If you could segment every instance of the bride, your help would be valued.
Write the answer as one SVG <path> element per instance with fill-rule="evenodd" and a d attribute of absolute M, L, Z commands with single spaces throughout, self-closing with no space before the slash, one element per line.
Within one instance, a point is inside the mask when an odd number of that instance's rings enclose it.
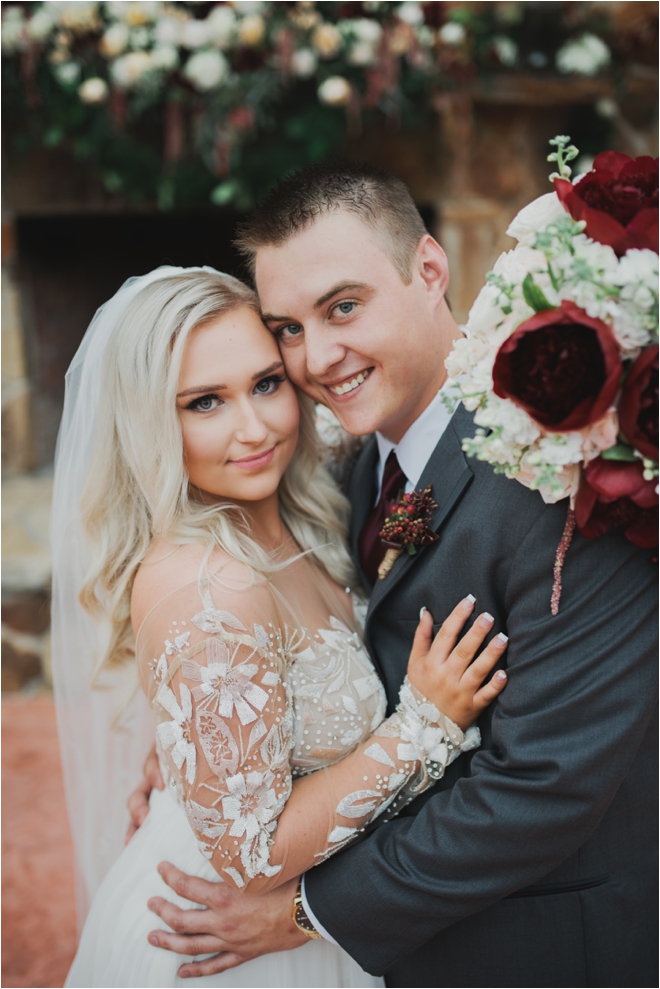
<path fill-rule="evenodd" d="M 473 721 L 503 687 L 501 679 L 480 686 L 506 647 L 497 636 L 465 672 L 490 628 L 478 622 L 454 647 L 474 604 L 470 597 L 456 607 L 432 644 L 432 617 L 423 612 L 396 711 L 386 719 L 384 691 L 360 640 L 354 570 L 345 544 L 347 503 L 319 462 L 312 404 L 287 381 L 275 339 L 262 324 L 255 295 L 242 282 L 209 269 L 162 269 L 129 281 L 97 314 L 71 367 L 57 457 L 54 505 L 54 665 L 69 801 L 81 872 L 89 895 L 96 891 L 66 986 L 381 986 L 336 945 L 312 938 L 303 949 L 264 956 L 227 973 L 185 981 L 176 972 L 184 958 L 151 946 L 146 938 L 154 923 L 146 901 L 157 893 L 171 895 L 156 871 L 163 858 L 187 872 L 256 895 L 290 881 L 384 822 L 440 778 L 449 762 L 480 742 Z M 126 796 L 154 731 L 166 788 L 152 793 L 148 819 L 118 858 L 118 803 Z"/>

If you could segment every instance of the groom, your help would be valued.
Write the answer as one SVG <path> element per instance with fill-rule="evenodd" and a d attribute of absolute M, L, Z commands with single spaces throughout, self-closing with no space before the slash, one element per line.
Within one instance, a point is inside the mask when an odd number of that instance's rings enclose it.
<path fill-rule="evenodd" d="M 461 406 L 451 416 L 438 393 L 445 381 L 444 361 L 460 332 L 444 299 L 449 278 L 445 254 L 425 230 L 405 185 L 368 165 L 311 166 L 283 181 L 242 229 L 240 245 L 252 264 L 266 325 L 277 335 L 289 377 L 306 393 L 331 409 L 350 433 L 371 436 L 354 469 L 349 492 L 353 507 L 352 544 L 361 579 L 371 594 L 365 632 L 367 645 L 394 707 L 422 605 L 439 624 L 462 596 L 472 593 L 510 638 L 507 660 L 510 684 L 481 718 L 482 747 L 455 762 L 442 780 L 392 821 L 304 876 L 303 905 L 310 928 L 342 945 L 369 973 L 384 974 L 387 986 L 607 987 L 654 985 L 654 825 L 656 752 L 653 729 L 656 687 L 655 570 L 648 551 L 638 550 L 618 533 L 587 541 L 576 534 L 566 557 L 559 615 L 550 615 L 554 559 L 566 519 L 567 502 L 546 506 L 540 496 L 462 454 L 462 439 L 475 434 L 472 418 Z M 182 911 L 158 897 L 149 905 L 176 933 L 154 931 L 151 943 L 189 955 L 217 952 L 211 959 L 185 964 L 180 974 L 190 976 L 222 971 L 261 953 L 297 947 L 307 939 L 291 918 L 296 881 L 258 898 L 192 878 L 165 864 L 162 875 L 175 891 L 209 908 L 205 913 Z M 403 554 L 384 580 L 376 575 L 384 548 L 377 537 L 387 500 L 398 490 L 429 486 L 437 506 L 431 523 L 440 539 L 411 557 Z"/>

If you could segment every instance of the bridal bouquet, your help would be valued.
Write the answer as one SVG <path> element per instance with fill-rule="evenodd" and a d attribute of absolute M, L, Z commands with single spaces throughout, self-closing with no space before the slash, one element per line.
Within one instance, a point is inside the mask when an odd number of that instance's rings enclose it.
<path fill-rule="evenodd" d="M 465 452 L 493 465 L 495 470 L 538 491 L 547 503 L 570 498 L 564 552 L 576 524 L 583 537 L 597 537 L 613 527 L 623 527 L 627 538 L 642 548 L 657 544 L 658 406 L 658 161 L 648 157 L 633 159 L 614 151 L 598 154 L 592 171 L 571 183 L 568 162 L 578 154 L 567 137 L 557 137 L 549 160 L 558 161 L 558 171 L 553 176 L 555 191 L 532 202 L 519 213 L 507 231 L 519 245 L 499 258 L 470 312 L 466 330 L 468 337 L 459 341 L 446 364 L 466 409 L 475 412 L 476 436 L 463 442 Z"/>

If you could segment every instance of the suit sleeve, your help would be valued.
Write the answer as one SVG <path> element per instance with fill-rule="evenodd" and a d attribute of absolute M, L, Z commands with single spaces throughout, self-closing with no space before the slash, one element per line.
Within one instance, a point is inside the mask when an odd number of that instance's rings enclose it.
<path fill-rule="evenodd" d="M 492 720 L 492 745 L 475 753 L 469 774 L 450 789 L 434 793 L 416 815 L 392 821 L 355 847 L 306 875 L 306 898 L 322 925 L 366 970 L 380 975 L 443 929 L 542 878 L 573 854 L 592 834 L 616 794 L 641 743 L 655 707 L 657 655 L 656 632 L 656 570 L 648 551 L 639 551 L 619 535 L 584 541 L 577 533 L 566 557 L 560 613 L 552 618 L 549 608 L 552 561 L 539 547 L 557 546 L 561 532 L 556 511 L 543 511 L 530 530 L 511 565 L 506 591 L 509 684 L 497 703 Z"/>

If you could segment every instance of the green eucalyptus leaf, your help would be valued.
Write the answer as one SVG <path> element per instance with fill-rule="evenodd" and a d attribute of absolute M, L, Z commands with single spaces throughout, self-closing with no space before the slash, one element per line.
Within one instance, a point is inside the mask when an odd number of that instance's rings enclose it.
<path fill-rule="evenodd" d="M 621 443 L 617 443 L 616 445 L 602 452 L 601 457 L 606 460 L 616 461 L 635 462 L 639 460 L 631 446 Z"/>
<path fill-rule="evenodd" d="M 526 276 L 523 282 L 523 295 L 528 305 L 537 312 L 555 308 L 548 300 L 541 289 L 535 284 L 531 273 Z"/>

